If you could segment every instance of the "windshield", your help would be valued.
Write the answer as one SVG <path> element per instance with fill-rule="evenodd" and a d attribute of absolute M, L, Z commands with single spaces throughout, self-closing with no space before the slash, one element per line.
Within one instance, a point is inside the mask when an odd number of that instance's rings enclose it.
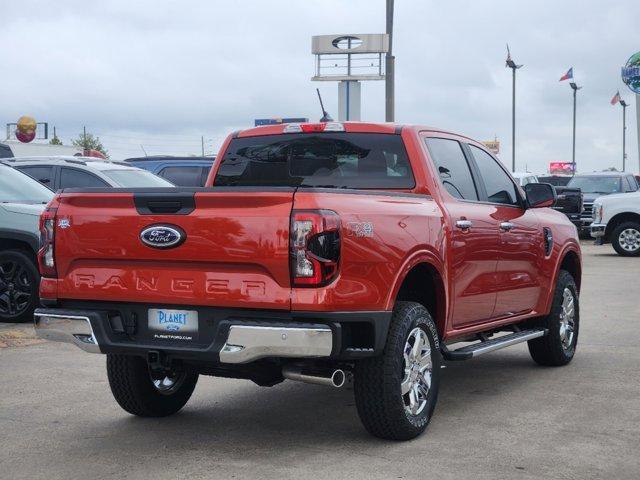
<path fill-rule="evenodd" d="M 571 179 L 571 177 L 567 176 L 544 176 L 538 177 L 539 183 L 547 183 L 556 186 L 566 186 Z"/>
<path fill-rule="evenodd" d="M 32 178 L 10 167 L 0 166 L 0 203 L 48 203 L 53 197 L 54 193 Z"/>
<path fill-rule="evenodd" d="M 162 187 L 174 187 L 174 184 L 145 170 L 121 169 L 123 170 L 103 170 L 102 173 L 117 183 L 121 187 L 127 188 Z"/>
<path fill-rule="evenodd" d="M 580 188 L 583 193 L 600 193 L 605 194 L 618 193 L 622 191 L 621 184 L 621 178 L 616 176 L 574 176 L 567 185 L 569 187 L 576 188 Z"/>
<path fill-rule="evenodd" d="M 408 189 L 416 185 L 402 140 L 400 135 L 363 133 L 323 133 L 319 134 L 287 134 L 233 139 L 222 160 L 214 182 L 215 186 L 305 186 L 335 188 L 385 188 Z"/>

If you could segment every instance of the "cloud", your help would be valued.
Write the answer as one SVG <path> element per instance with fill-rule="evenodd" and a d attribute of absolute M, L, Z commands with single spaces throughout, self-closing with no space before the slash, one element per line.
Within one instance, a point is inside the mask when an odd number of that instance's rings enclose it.
<path fill-rule="evenodd" d="M 140 144 L 147 144 L 149 153 L 199 153 L 204 135 L 207 151 L 215 149 L 229 131 L 251 125 L 255 118 L 275 116 L 320 117 L 314 88 L 320 86 L 329 111 L 337 117 L 337 85 L 311 82 L 314 61 L 310 53 L 310 38 L 313 34 L 382 32 L 384 28 L 384 1 L 363 0 L 260 1 L 256 0 L 171 2 L 149 1 L 122 1 L 90 2 L 70 0 L 55 2 L 22 1 L 3 4 L 3 25 L 0 36 L 4 48 L 0 100 L 2 120 L 10 123 L 25 113 L 56 126 L 64 140 L 77 135 L 84 126 L 101 136 L 115 158 L 141 154 Z M 395 36 L 397 121 L 442 127 L 483 140 L 498 136 L 502 143 L 502 160 L 511 163 L 511 71 L 504 68 L 505 42 L 509 42 L 515 59 L 526 66 L 517 72 L 517 168 L 543 172 L 549 161 L 571 159 L 571 91 L 566 83 L 557 80 L 572 65 L 578 82 L 584 86 L 578 97 L 577 163 L 583 171 L 620 165 L 621 153 L 621 110 L 608 102 L 618 88 L 629 103 L 634 99 L 619 78 L 620 67 L 640 46 L 640 32 L 636 26 L 640 5 L 637 1 L 589 2 L 442 1 L 396 1 Z M 384 86 L 381 81 L 363 84 L 363 119 L 384 121 Z M 638 169 L 634 106 L 628 110 L 628 153 L 631 165 Z"/>

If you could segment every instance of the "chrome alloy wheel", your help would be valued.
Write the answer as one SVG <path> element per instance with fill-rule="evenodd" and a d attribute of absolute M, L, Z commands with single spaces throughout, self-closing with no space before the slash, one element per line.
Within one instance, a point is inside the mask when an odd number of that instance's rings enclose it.
<path fill-rule="evenodd" d="M 419 415 L 426 406 L 428 394 L 431 386 L 433 364 L 431 356 L 431 347 L 426 334 L 420 327 L 416 327 L 409 334 L 404 349 L 404 375 L 401 385 L 401 392 L 404 402 L 406 412 L 413 416 Z"/>
<path fill-rule="evenodd" d="M 640 231 L 634 228 L 628 228 L 620 232 L 618 239 L 620 246 L 623 249 L 628 252 L 633 253 L 640 249 Z"/>
<path fill-rule="evenodd" d="M 170 395 L 180 388 L 184 381 L 186 377 L 186 372 L 182 371 L 183 372 L 173 372 L 161 378 L 156 378 L 150 373 L 152 382 L 156 390 L 160 393 L 164 395 Z"/>
<path fill-rule="evenodd" d="M 574 296 L 572 292 L 569 288 L 565 288 L 563 292 L 563 299 L 560 312 L 559 333 L 562 346 L 565 350 L 569 349 L 573 341 L 575 329 L 575 305 Z"/>

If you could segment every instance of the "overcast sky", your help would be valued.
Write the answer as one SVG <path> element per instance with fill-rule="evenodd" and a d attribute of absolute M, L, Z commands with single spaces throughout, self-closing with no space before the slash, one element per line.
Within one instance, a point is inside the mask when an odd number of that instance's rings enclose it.
<path fill-rule="evenodd" d="M 0 8 L 2 57 L 0 84 L 0 122 L 14 122 L 24 113 L 55 126 L 65 143 L 86 128 L 99 135 L 115 160 L 142 154 L 141 143 L 149 154 L 174 153 L 200 153 L 200 135 L 205 136 L 207 152 L 216 151 L 226 133 L 251 125 L 256 117 L 303 116 L 316 120 L 321 116 L 314 89 L 320 85 L 328 110 L 337 118 L 337 83 L 310 82 L 315 67 L 310 49 L 311 35 L 341 33 L 382 33 L 385 27 L 384 0 L 306 0 L 160 1 L 2 1 Z M 509 165 L 511 153 L 511 71 L 504 67 L 505 43 L 509 42 L 514 60 L 525 65 L 518 73 L 517 144 L 518 170 L 545 171 L 550 160 L 571 160 L 571 91 L 568 83 L 557 80 L 572 65 L 579 85 L 577 141 L 577 164 L 582 171 L 621 165 L 621 107 L 608 103 L 617 90 L 633 105 L 628 110 L 628 157 L 634 171 L 638 171 L 635 101 L 620 79 L 620 68 L 629 56 L 640 49 L 640 1 L 452 1 L 396 0 L 394 51 L 396 58 L 396 119 L 400 122 L 433 125 L 486 141 L 496 136 L 502 143 L 501 159 Z M 362 120 L 384 121 L 384 82 L 366 82 L 362 88 Z"/>

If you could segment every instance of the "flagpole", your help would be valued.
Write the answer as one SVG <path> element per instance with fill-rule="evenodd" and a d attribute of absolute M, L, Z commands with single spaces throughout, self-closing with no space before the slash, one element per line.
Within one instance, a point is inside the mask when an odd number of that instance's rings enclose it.
<path fill-rule="evenodd" d="M 516 97 L 516 70 L 522 67 L 524 65 L 517 65 L 511 57 L 509 47 L 507 44 L 507 52 L 506 67 L 511 68 L 512 70 L 512 172 L 516 172 L 516 163 L 515 159 L 516 143 L 515 137 L 516 123 L 515 113 Z"/>
<path fill-rule="evenodd" d="M 577 93 L 577 89 L 575 86 L 576 84 L 572 82 L 571 85 L 573 92 L 573 122 L 572 145 L 572 167 L 573 173 L 575 176 L 576 168 L 575 154 L 576 136 L 576 113 Z"/>
<path fill-rule="evenodd" d="M 583 87 L 578 87 L 576 83 L 572 81 L 570 85 L 573 91 L 573 124 L 572 147 L 572 164 L 573 170 L 572 174 L 575 175 L 576 171 L 575 151 L 576 143 L 576 112 L 577 94 L 577 90 Z"/>
<path fill-rule="evenodd" d="M 623 155 L 622 162 L 622 172 L 626 171 L 626 109 L 628 105 L 624 100 L 619 100 L 623 108 L 623 126 L 622 149 Z"/>

